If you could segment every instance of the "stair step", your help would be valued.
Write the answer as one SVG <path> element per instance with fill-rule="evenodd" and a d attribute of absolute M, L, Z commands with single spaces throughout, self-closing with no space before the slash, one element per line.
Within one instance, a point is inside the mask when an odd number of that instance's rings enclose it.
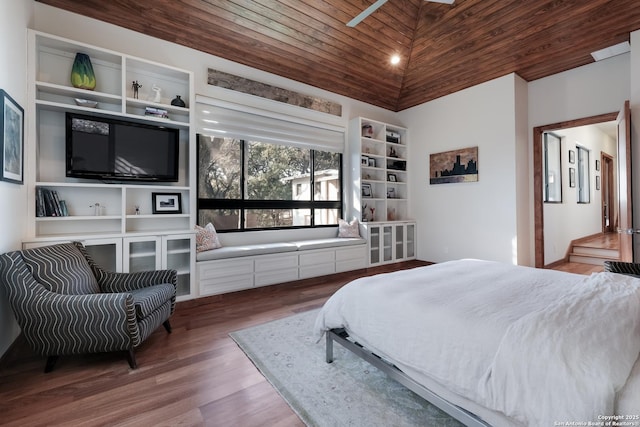
<path fill-rule="evenodd" d="M 604 265 L 604 261 L 609 260 L 619 260 L 619 257 L 616 252 L 616 256 L 602 256 L 585 254 L 581 254 L 571 253 L 569 256 L 569 261 L 571 262 L 587 264 L 596 265 Z"/>
<path fill-rule="evenodd" d="M 572 249 L 572 254 L 588 256 L 593 256 L 606 257 L 619 258 L 619 251 L 615 249 L 599 248 L 584 246 L 574 245 Z"/>

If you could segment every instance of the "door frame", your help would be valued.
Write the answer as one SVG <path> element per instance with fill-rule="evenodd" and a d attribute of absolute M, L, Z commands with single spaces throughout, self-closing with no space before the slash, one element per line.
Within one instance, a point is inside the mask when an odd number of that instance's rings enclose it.
<path fill-rule="evenodd" d="M 545 264 L 544 257 L 544 213 L 543 190 L 543 169 L 542 136 L 544 132 L 558 130 L 607 122 L 616 121 L 619 111 L 573 120 L 535 127 L 533 129 L 533 157 L 534 201 L 534 236 L 535 246 L 534 251 L 536 268 L 544 268 Z"/>

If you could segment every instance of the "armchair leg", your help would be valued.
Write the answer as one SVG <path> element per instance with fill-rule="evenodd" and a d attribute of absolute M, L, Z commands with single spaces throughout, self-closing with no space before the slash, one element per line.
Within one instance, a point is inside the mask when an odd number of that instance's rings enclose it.
<path fill-rule="evenodd" d="M 137 369 L 137 364 L 136 359 L 133 348 L 130 348 L 127 353 L 127 359 L 131 369 Z"/>
<path fill-rule="evenodd" d="M 169 320 L 166 320 L 163 324 L 164 327 L 168 333 L 171 333 L 172 331 L 171 325 Z"/>
<path fill-rule="evenodd" d="M 58 359 L 58 358 L 57 354 L 56 356 L 49 356 L 47 359 L 44 371 L 46 373 L 48 373 L 52 371 Z"/>

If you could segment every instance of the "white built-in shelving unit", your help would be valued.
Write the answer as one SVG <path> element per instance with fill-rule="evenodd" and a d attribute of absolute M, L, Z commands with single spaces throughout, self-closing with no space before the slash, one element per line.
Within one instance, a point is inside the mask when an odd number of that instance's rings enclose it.
<path fill-rule="evenodd" d="M 195 131 L 192 125 L 195 96 L 192 72 L 52 35 L 29 30 L 29 93 L 25 155 L 27 163 L 25 180 L 29 194 L 29 234 L 23 246 L 31 247 L 73 240 L 83 241 L 100 264 L 117 271 L 135 271 L 138 265 L 160 268 L 175 268 L 179 274 L 178 299 L 196 297 L 194 282 L 195 270 L 195 241 L 193 231 L 195 223 Z M 65 115 L 67 111 L 179 129 L 179 181 L 166 183 L 108 182 L 66 177 L 65 132 Z M 87 54 L 91 60 L 97 83 L 95 90 L 74 88 L 70 82 L 72 64 L 78 52 Z M 56 190 L 59 199 L 65 201 L 69 215 L 55 217 L 37 216 L 35 199 L 38 189 Z M 181 194 L 181 212 L 174 214 L 153 214 L 152 193 Z M 169 119 L 145 115 L 146 106 L 167 110 Z M 94 108 L 76 105 L 75 98 L 98 102 Z M 179 94 L 186 107 L 173 106 L 170 101 Z M 155 103 L 153 85 L 161 88 L 161 100 Z M 133 88 L 134 80 L 142 85 L 136 97 Z M 94 209 L 97 203 L 102 207 L 98 210 Z"/>
<path fill-rule="evenodd" d="M 409 150 L 408 145 L 409 137 L 408 130 L 403 127 L 361 117 L 351 119 L 349 130 L 349 163 L 350 182 L 352 186 L 350 215 L 359 219 L 362 224 L 361 233 L 368 239 L 369 259 L 370 266 L 416 258 L 416 223 L 410 218 L 408 202 L 408 166 Z"/>

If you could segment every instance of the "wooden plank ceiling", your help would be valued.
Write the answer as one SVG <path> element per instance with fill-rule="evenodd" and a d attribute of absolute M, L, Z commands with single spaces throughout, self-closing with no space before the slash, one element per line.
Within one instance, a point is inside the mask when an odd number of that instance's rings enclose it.
<path fill-rule="evenodd" d="M 395 111 L 399 111 L 513 72 L 530 81 L 593 62 L 590 52 L 629 40 L 629 32 L 640 29 L 640 1 L 634 0 L 456 0 L 454 6 L 421 0 L 390 0 L 354 28 L 346 27 L 346 23 L 375 0 L 71 0 L 36 0 L 43 3 L 186 46 L 352 98 Z M 400 64 L 393 66 L 388 62 L 393 53 L 401 56 Z"/>

